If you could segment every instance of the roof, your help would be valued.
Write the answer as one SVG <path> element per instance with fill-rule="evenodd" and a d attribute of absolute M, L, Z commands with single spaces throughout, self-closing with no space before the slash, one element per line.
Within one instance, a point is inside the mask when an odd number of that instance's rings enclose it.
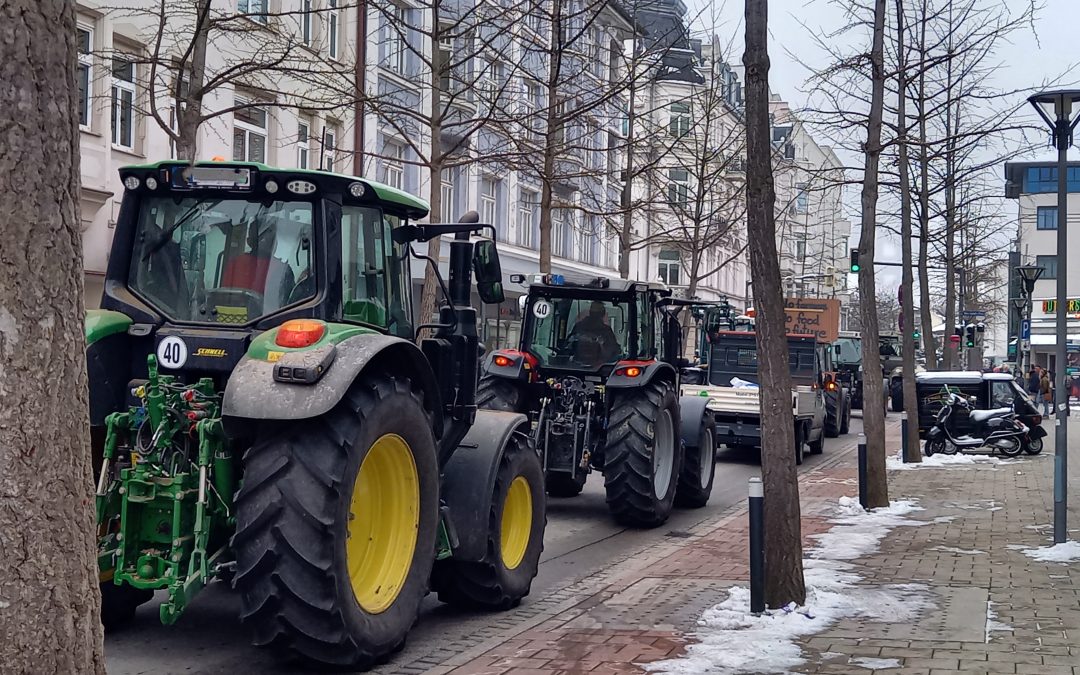
<path fill-rule="evenodd" d="M 592 292 L 608 292 L 614 294 L 628 293 L 634 286 L 647 286 L 649 290 L 664 293 L 671 293 L 665 284 L 617 278 L 599 277 L 584 279 L 575 277 L 567 279 L 565 284 L 547 284 L 534 282 L 530 284 L 530 291 L 534 289 L 551 290 L 582 290 Z M 598 282 L 606 282 L 606 286 L 593 285 Z"/>
<path fill-rule="evenodd" d="M 916 373 L 917 382 L 948 384 L 968 384 L 980 382 L 984 380 L 1005 381 L 1013 380 L 1014 376 L 1008 373 L 984 373 L 977 371 L 933 371 Z"/>
<path fill-rule="evenodd" d="M 407 192 L 382 183 L 365 178 L 340 173 L 316 170 L 273 167 L 262 163 L 235 161 L 195 161 L 194 166 L 235 166 L 251 168 L 263 173 L 274 172 L 330 177 L 348 181 L 361 181 L 372 189 L 380 200 L 392 203 L 402 207 L 414 218 L 423 218 L 431 211 L 427 202 Z M 178 160 L 163 160 L 157 162 L 124 166 L 120 170 L 154 170 L 171 166 L 188 165 L 189 162 Z"/>

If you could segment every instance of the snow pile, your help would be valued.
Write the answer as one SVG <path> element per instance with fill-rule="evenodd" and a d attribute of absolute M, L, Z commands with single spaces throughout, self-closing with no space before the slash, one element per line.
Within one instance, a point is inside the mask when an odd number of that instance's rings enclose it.
<path fill-rule="evenodd" d="M 784 673 L 805 662 L 797 639 L 823 630 L 843 618 L 860 618 L 872 621 L 906 622 L 912 620 L 932 606 L 927 586 L 920 584 L 895 584 L 880 586 L 859 586 L 862 579 L 847 561 L 874 552 L 883 538 L 895 527 L 927 524 L 903 516 L 922 509 L 911 501 L 894 502 L 888 507 L 867 512 L 853 499 L 843 496 L 838 503 L 838 514 L 830 531 L 815 536 L 818 542 L 804 562 L 807 602 L 805 607 L 790 606 L 757 616 L 749 613 L 750 592 L 745 586 L 732 587 L 726 600 L 703 613 L 695 636 L 700 642 L 690 645 L 683 657 L 642 665 L 647 671 L 688 675 L 706 672 L 715 674 L 762 673 Z M 895 667 L 890 660 L 888 665 L 862 665 L 869 669 Z"/>
<path fill-rule="evenodd" d="M 993 601 L 987 601 L 987 617 L 985 627 L 985 642 L 990 643 L 992 632 L 1014 632 L 1012 627 L 1002 622 L 997 621 L 997 615 L 993 608 Z"/>
<path fill-rule="evenodd" d="M 902 456 L 899 452 L 895 455 L 886 456 L 886 469 L 891 470 L 912 470 L 922 468 L 936 468 L 974 465 L 979 464 L 998 465 L 1019 463 L 1027 460 L 1004 459 L 995 455 L 983 454 L 960 454 L 948 455 L 939 453 L 928 457 L 923 455 L 921 463 L 903 463 Z"/>
<path fill-rule="evenodd" d="M 986 553 L 984 551 L 976 549 L 963 549 L 955 547 L 941 546 L 937 546 L 930 549 L 933 550 L 952 553 L 959 555 L 981 555 Z"/>
<path fill-rule="evenodd" d="M 1080 541 L 1073 540 L 1050 546 L 1031 548 L 1021 548 L 1022 552 L 1029 557 L 1040 562 L 1049 562 L 1068 563 L 1080 560 Z"/>

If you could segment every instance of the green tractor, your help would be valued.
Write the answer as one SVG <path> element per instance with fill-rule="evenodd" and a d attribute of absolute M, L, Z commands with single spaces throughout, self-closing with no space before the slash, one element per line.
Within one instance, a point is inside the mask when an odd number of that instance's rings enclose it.
<path fill-rule="evenodd" d="M 154 591 L 164 591 L 159 620 L 171 625 L 206 584 L 223 579 L 240 593 L 241 619 L 251 627 L 255 644 L 275 647 L 286 655 L 333 667 L 366 668 L 400 649 L 430 588 L 446 603 L 503 610 L 521 602 L 536 575 L 546 521 L 542 468 L 523 415 L 477 409 L 477 312 L 470 304 L 473 275 L 483 302 L 502 301 L 501 271 L 494 240 L 469 236 L 495 230 L 469 213 L 457 224 L 412 224 L 429 213 L 425 202 L 383 184 L 333 173 L 271 168 L 260 164 L 163 162 L 121 169 L 124 191 L 100 309 L 87 312 L 86 337 L 97 488 L 97 519 L 103 620 L 108 629 L 129 620 Z M 413 326 L 410 274 L 411 243 L 454 234 L 438 323 Z M 426 326 L 434 335 L 414 344 L 415 333 Z"/>

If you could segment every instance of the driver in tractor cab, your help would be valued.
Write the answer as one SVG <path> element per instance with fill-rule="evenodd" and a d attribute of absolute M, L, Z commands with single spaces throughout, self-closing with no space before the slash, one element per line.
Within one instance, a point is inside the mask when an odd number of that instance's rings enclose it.
<path fill-rule="evenodd" d="M 575 342 L 575 360 L 597 367 L 614 359 L 621 353 L 621 347 L 614 333 L 606 321 L 606 309 L 604 303 L 600 301 L 593 301 L 590 306 L 588 314 L 577 322 L 570 333 L 571 340 Z"/>
<path fill-rule="evenodd" d="M 298 285 L 293 269 L 277 254 L 278 230 L 282 229 L 284 234 L 298 229 L 300 225 L 278 215 L 263 215 L 255 219 L 248 228 L 247 238 L 248 252 L 230 258 L 224 265 L 220 287 L 246 289 L 263 296 L 263 312 L 273 311 L 289 303 Z M 304 283 L 306 275 L 302 275 L 300 283 Z"/>

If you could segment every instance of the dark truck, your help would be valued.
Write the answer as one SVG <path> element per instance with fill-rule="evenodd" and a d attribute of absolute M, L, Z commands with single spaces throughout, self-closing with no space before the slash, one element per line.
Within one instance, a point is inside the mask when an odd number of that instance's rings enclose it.
<path fill-rule="evenodd" d="M 761 444 L 761 424 L 756 337 L 753 332 L 720 330 L 708 332 L 705 349 L 701 350 L 702 363 L 696 367 L 698 384 L 683 384 L 682 391 L 683 396 L 698 396 L 710 398 L 706 409 L 712 413 L 715 423 L 716 442 L 731 447 L 759 448 Z M 794 452 L 797 463 L 802 464 L 805 446 L 814 454 L 824 451 L 825 402 L 823 396 L 820 357 L 815 336 L 806 335 L 788 335 L 790 369 L 792 380 L 792 404 L 795 417 L 795 443 Z"/>
<path fill-rule="evenodd" d="M 839 379 L 851 388 L 851 407 L 857 409 L 863 409 L 863 388 L 864 370 L 862 366 L 862 338 L 859 332 L 841 331 L 837 340 L 833 343 L 834 357 Z M 899 336 L 883 333 L 879 338 L 879 352 L 881 359 L 884 395 L 883 405 L 888 399 L 891 391 L 890 375 L 898 367 L 902 365 Z"/>

